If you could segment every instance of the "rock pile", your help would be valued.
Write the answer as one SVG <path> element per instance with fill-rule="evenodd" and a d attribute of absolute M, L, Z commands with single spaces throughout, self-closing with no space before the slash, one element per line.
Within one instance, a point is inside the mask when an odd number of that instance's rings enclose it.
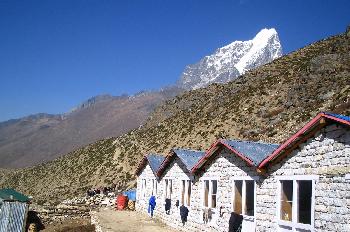
<path fill-rule="evenodd" d="M 88 197 L 86 200 L 85 204 L 88 205 L 93 206 L 97 206 L 104 207 L 102 206 L 115 207 L 116 197 L 114 193 L 108 193 L 110 194 L 106 195 L 99 194 L 92 197 Z"/>
<path fill-rule="evenodd" d="M 70 205 L 60 204 L 56 206 L 44 205 L 46 206 L 35 205 L 31 205 L 30 208 L 31 211 L 35 211 L 37 213 L 43 224 L 50 224 L 54 222 L 64 221 L 64 220 L 68 219 L 89 218 L 90 218 L 90 208 L 85 205 Z"/>
<path fill-rule="evenodd" d="M 114 207 L 116 198 L 114 193 L 108 193 L 107 195 L 101 194 L 97 194 L 93 196 L 77 197 L 70 199 L 66 199 L 56 206 L 47 204 L 43 205 L 39 205 L 33 204 L 30 206 L 30 210 L 36 212 L 44 224 L 50 224 L 54 222 L 62 221 L 67 219 L 90 218 L 91 210 L 100 208 L 101 207 Z"/>
<path fill-rule="evenodd" d="M 116 197 L 114 193 L 110 193 L 106 194 L 97 194 L 93 196 L 77 197 L 70 199 L 63 200 L 61 204 L 66 205 L 84 205 L 93 207 L 98 207 L 107 206 L 112 207 L 115 205 Z"/>

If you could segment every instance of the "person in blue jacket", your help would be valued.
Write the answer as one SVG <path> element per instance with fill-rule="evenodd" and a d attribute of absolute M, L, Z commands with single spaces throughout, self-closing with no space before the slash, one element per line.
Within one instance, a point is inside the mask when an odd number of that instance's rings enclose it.
<path fill-rule="evenodd" d="M 151 196 L 149 200 L 148 212 L 151 216 L 152 218 L 153 216 L 153 212 L 156 206 L 156 200 L 155 196 Z"/>

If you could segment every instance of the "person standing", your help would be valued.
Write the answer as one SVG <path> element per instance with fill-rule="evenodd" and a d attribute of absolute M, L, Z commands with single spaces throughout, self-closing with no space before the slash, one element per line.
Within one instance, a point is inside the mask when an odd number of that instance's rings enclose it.
<path fill-rule="evenodd" d="M 153 216 L 153 212 L 156 206 L 156 200 L 155 196 L 151 196 L 149 200 L 148 212 L 151 216 L 152 218 Z"/>

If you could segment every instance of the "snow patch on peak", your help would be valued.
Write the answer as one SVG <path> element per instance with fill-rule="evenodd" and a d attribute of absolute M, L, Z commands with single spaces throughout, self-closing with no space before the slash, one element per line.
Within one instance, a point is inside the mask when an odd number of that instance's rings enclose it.
<path fill-rule="evenodd" d="M 280 57 L 282 54 L 282 50 L 278 35 L 274 28 L 268 29 L 264 28 L 252 40 L 244 41 L 235 41 L 223 47 L 218 49 L 211 55 L 206 56 L 197 63 L 186 67 L 182 75 L 177 83 L 177 86 L 189 90 L 204 87 L 212 83 L 224 83 L 234 79 L 248 70 L 252 69 L 269 62 L 276 58 Z"/>
<path fill-rule="evenodd" d="M 256 35 L 253 40 L 254 41 L 264 40 L 269 37 L 271 37 L 277 35 L 277 30 L 276 32 L 275 28 L 271 28 L 269 29 L 265 28 L 263 29 L 259 32 Z"/>
<path fill-rule="evenodd" d="M 265 64 L 267 60 L 271 61 L 281 56 L 282 54 L 282 48 L 276 31 L 274 28 L 268 29 L 264 28 L 254 38 L 253 40 L 247 41 L 252 44 L 252 45 L 248 52 L 240 59 L 240 61 L 235 64 L 235 68 L 242 74 L 246 71 L 259 66 Z"/>

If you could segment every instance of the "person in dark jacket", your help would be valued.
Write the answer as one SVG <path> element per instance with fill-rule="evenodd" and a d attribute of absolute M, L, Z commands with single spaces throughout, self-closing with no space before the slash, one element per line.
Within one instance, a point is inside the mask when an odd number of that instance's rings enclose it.
<path fill-rule="evenodd" d="M 241 230 L 242 223 L 243 219 L 243 216 L 234 212 L 232 212 L 229 220 L 229 232 L 240 232 Z"/>
<path fill-rule="evenodd" d="M 181 206 L 180 207 L 180 214 L 181 220 L 183 224 L 184 226 L 187 221 L 187 219 L 189 211 L 187 207 L 183 205 Z"/>
<path fill-rule="evenodd" d="M 179 200 L 176 200 L 175 206 L 178 208 L 180 204 L 179 205 Z"/>
<path fill-rule="evenodd" d="M 167 198 L 166 200 L 165 198 L 165 210 L 166 214 L 168 214 L 169 216 L 170 212 L 171 204 L 171 199 Z"/>
<path fill-rule="evenodd" d="M 152 218 L 153 216 L 153 212 L 156 206 L 156 200 L 155 196 L 151 196 L 149 200 L 148 212 L 151 216 Z"/>

